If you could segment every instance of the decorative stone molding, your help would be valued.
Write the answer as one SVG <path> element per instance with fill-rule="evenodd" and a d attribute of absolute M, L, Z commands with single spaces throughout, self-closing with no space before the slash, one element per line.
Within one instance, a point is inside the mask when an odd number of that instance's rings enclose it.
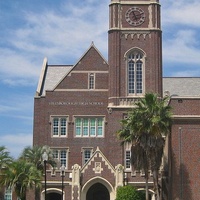
<path fill-rule="evenodd" d="M 115 178 L 116 183 L 116 185 L 115 183 L 116 188 L 120 186 L 123 186 L 123 177 L 124 167 L 120 164 L 118 164 L 115 168 L 116 172 L 115 173 L 116 180 Z"/>
<path fill-rule="evenodd" d="M 126 40 L 130 37 L 132 40 L 137 39 L 139 40 L 141 37 L 145 40 L 148 36 L 149 40 L 151 38 L 151 34 L 150 31 L 140 31 L 142 30 L 138 31 L 133 32 L 133 31 L 128 32 L 124 32 L 121 34 L 121 38 L 123 38 L 123 36 Z"/>
<path fill-rule="evenodd" d="M 103 170 L 103 168 L 101 168 L 101 162 L 95 162 L 95 168 L 93 168 L 93 171 L 96 173 L 101 173 Z"/>

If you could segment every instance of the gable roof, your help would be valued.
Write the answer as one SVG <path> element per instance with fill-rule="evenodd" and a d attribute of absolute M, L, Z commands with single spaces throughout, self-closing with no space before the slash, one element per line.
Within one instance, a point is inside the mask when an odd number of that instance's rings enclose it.
<path fill-rule="evenodd" d="M 93 42 L 92 42 L 90 46 L 82 56 L 77 62 L 75 65 L 48 65 L 48 61 L 47 58 L 44 58 L 44 59 L 37 88 L 36 93 L 36 97 L 43 96 L 47 95 L 46 94 L 46 91 L 53 91 L 63 80 L 79 63 L 83 58 L 90 50 L 92 48 L 96 49 L 95 50 L 100 56 L 106 64 L 108 64 L 106 60 L 95 46 Z"/>
<path fill-rule="evenodd" d="M 82 167 L 81 171 L 83 174 L 85 170 L 87 170 L 90 165 L 91 165 L 95 158 L 99 157 L 100 160 L 104 162 L 105 162 L 106 165 L 109 170 L 111 170 L 112 173 L 115 173 L 115 169 L 105 156 L 102 152 L 102 150 L 101 152 L 99 148 L 98 145 L 96 150 L 88 161 L 88 163 L 87 161 L 83 167 Z"/>
<path fill-rule="evenodd" d="M 66 74 L 72 67 L 72 65 L 48 65 L 48 63 L 47 58 L 44 58 L 42 69 L 41 71 L 39 80 L 36 92 L 36 97 L 39 96 L 45 96 L 45 92 L 48 90 L 53 90 L 55 86 Z"/>
<path fill-rule="evenodd" d="M 60 79 L 60 80 L 55 86 L 53 90 L 55 90 L 59 84 L 63 81 L 65 77 L 69 75 L 78 65 L 81 61 L 92 48 L 96 49 L 95 50 L 106 64 L 108 65 L 108 63 L 101 53 L 100 52 L 96 47 L 94 44 L 94 42 L 92 42 L 90 46 L 81 57 L 76 63 L 76 64 L 72 66 L 70 70 L 65 74 L 66 75 L 61 78 L 63 79 Z"/>
<path fill-rule="evenodd" d="M 200 77 L 164 77 L 163 80 L 163 92 L 164 94 L 167 93 L 171 96 L 191 97 L 199 97 L 200 95 Z"/>

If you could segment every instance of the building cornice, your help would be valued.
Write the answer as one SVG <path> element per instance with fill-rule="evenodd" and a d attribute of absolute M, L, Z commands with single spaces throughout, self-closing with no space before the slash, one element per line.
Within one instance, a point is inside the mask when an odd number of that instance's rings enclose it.
<path fill-rule="evenodd" d="M 121 0 L 123 1 L 119 0 L 111 0 L 111 1 L 110 5 L 115 4 L 134 5 L 135 4 L 140 5 L 144 5 L 142 4 L 147 5 L 152 4 L 156 4 L 160 5 L 159 1 L 157 0 L 142 1 L 125 1 Z"/>

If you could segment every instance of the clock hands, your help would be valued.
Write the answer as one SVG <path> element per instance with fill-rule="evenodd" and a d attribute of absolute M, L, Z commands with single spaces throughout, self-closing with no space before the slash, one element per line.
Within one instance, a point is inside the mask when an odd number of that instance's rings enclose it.
<path fill-rule="evenodd" d="M 126 20 L 130 25 L 137 26 L 141 24 L 145 21 L 145 15 L 144 11 L 140 8 L 136 7 L 131 7 L 133 8 L 130 8 L 126 11 L 125 16 Z"/>

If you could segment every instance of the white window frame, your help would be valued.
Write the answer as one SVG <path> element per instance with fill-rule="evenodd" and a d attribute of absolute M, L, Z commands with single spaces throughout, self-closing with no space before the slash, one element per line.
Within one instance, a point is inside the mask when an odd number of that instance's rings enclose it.
<path fill-rule="evenodd" d="M 125 150 L 125 169 L 127 170 L 131 170 L 131 150 Z"/>
<path fill-rule="evenodd" d="M 135 49 L 133 50 L 132 50 L 126 54 L 127 70 L 127 92 L 128 96 L 143 96 L 143 95 L 145 91 L 144 85 L 145 87 L 145 72 L 144 74 L 145 66 L 145 55 L 141 50 Z M 132 64 L 132 65 L 130 64 L 131 62 Z"/>
<path fill-rule="evenodd" d="M 91 90 L 95 89 L 95 74 L 93 73 L 89 73 L 88 76 L 88 88 Z"/>
<path fill-rule="evenodd" d="M 55 160 L 57 163 L 57 167 L 59 170 L 61 166 L 64 165 L 67 170 L 68 168 L 68 161 L 69 151 L 68 147 L 67 149 L 62 148 L 64 149 L 59 149 L 55 148 L 55 150 L 53 147 L 52 152 L 53 152 L 53 156 Z M 62 156 L 65 151 L 65 157 L 62 157 Z"/>
<path fill-rule="evenodd" d="M 105 121 L 105 117 L 101 116 L 74 116 L 74 134 L 76 138 L 81 137 L 96 137 L 100 138 L 104 137 Z M 98 123 L 99 123 L 98 119 L 102 119 L 101 123 L 101 127 Z M 79 129 L 80 134 L 78 136 L 77 131 Z M 101 134 L 98 134 L 98 132 L 101 128 Z M 79 125 L 78 125 L 77 121 L 78 119 L 80 120 Z M 93 123 L 92 120 L 95 120 Z M 93 125 L 91 124 L 96 123 Z M 88 122 L 86 121 L 87 119 L 88 121 Z"/>
<path fill-rule="evenodd" d="M 64 116 L 60 115 L 62 116 L 58 115 L 60 116 L 53 115 L 52 117 L 51 115 L 51 133 L 52 137 L 67 137 L 68 133 L 68 116 Z M 59 125 L 55 126 L 54 120 L 57 119 L 58 119 L 58 124 Z M 63 119 L 67 120 L 65 122 L 65 126 L 62 125 L 62 121 Z M 55 134 L 55 131 L 53 130 L 58 129 L 58 134 Z M 65 134 L 62 134 L 62 130 L 65 130 Z"/>
<path fill-rule="evenodd" d="M 131 143 L 125 143 L 124 146 L 124 165 L 125 171 L 131 171 L 132 167 L 131 169 Z M 127 158 L 127 153 L 129 153 L 129 158 Z M 127 163 L 129 163 L 128 166 L 127 168 Z"/>

